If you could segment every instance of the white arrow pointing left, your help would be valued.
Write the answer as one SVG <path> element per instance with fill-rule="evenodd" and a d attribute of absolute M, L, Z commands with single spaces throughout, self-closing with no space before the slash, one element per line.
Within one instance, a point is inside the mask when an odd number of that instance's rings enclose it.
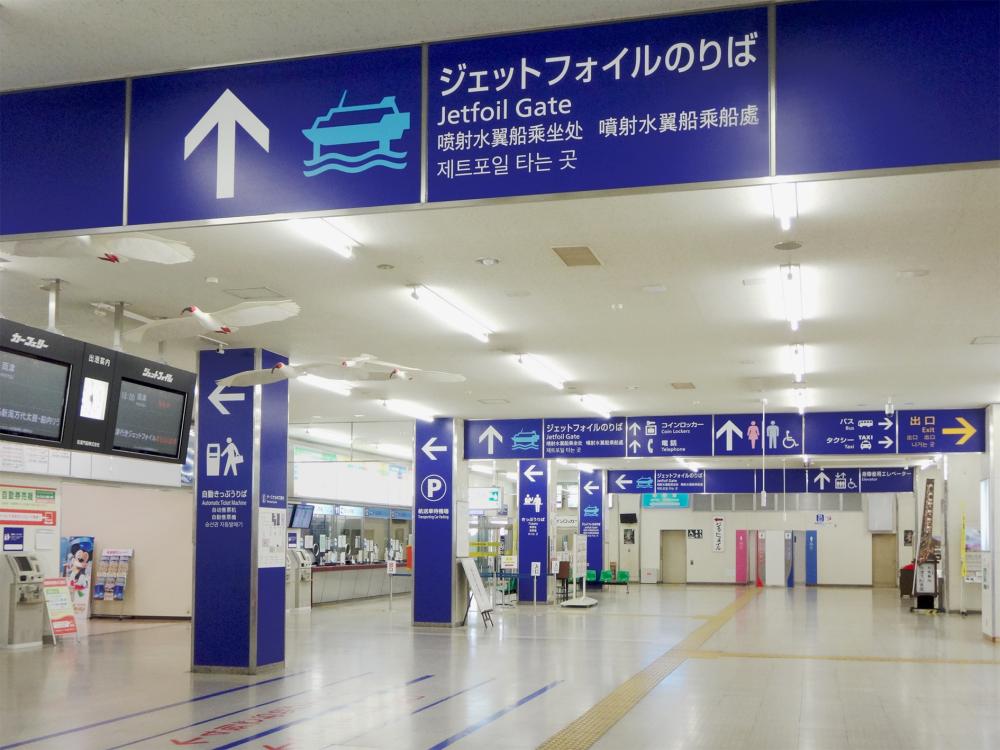
<path fill-rule="evenodd" d="M 634 482 L 630 479 L 626 479 L 624 473 L 616 478 L 615 483 L 620 489 L 624 490 Z"/>
<path fill-rule="evenodd" d="M 584 485 L 583 489 L 589 494 L 594 494 L 592 493 L 600 487 L 596 484 L 591 480 Z"/>
<path fill-rule="evenodd" d="M 184 141 L 184 159 L 186 160 L 213 130 L 217 128 L 217 142 L 216 199 L 234 198 L 235 172 L 235 155 L 236 147 L 235 136 L 237 124 L 255 140 L 265 152 L 269 152 L 269 130 L 259 118 L 237 97 L 227 88 L 186 135 Z"/>
<path fill-rule="evenodd" d="M 436 453 L 445 452 L 449 449 L 444 445 L 436 445 L 436 437 L 431 437 L 421 448 L 422 452 L 432 461 L 436 461 L 437 459 Z"/>
<path fill-rule="evenodd" d="M 541 476 L 543 472 L 537 468 L 535 464 L 530 464 L 523 473 L 523 476 L 529 480 L 530 482 L 534 482 L 537 477 Z"/>
<path fill-rule="evenodd" d="M 226 386 L 222 385 L 217 385 L 208 397 L 209 402 L 215 407 L 220 414 L 229 416 L 230 412 L 223 402 L 240 402 L 245 400 L 245 393 L 225 393 Z"/>

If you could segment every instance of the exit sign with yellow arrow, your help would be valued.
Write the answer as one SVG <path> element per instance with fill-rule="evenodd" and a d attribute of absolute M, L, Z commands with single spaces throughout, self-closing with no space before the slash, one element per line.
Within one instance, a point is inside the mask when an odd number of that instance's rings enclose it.
<path fill-rule="evenodd" d="M 898 445 L 900 453 L 955 452 L 984 452 L 986 447 L 985 409 L 974 409 L 972 410 L 917 410 L 900 412 L 898 416 Z"/>

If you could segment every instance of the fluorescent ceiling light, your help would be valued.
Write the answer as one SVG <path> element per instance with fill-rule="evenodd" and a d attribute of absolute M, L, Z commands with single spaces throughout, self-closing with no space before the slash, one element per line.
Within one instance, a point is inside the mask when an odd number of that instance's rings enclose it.
<path fill-rule="evenodd" d="M 488 342 L 492 331 L 469 314 L 424 285 L 414 285 L 410 296 L 415 300 L 429 313 L 447 325 L 471 336 L 482 342 Z"/>
<path fill-rule="evenodd" d="M 601 397 L 592 395 L 581 395 L 578 399 L 581 404 L 587 409 L 602 416 L 606 419 L 610 419 L 612 409 L 610 404 Z"/>
<path fill-rule="evenodd" d="M 779 221 L 780 226 L 783 231 L 788 231 L 791 227 L 792 221 L 798 217 L 797 196 L 797 185 L 793 182 L 771 184 L 772 211 L 774 218 Z"/>
<path fill-rule="evenodd" d="M 796 383 L 802 382 L 806 371 L 805 356 L 805 348 L 804 344 L 793 344 L 789 346 L 790 366 L 790 370 Z"/>
<path fill-rule="evenodd" d="M 353 256 L 353 251 L 357 244 L 352 239 L 335 228 L 328 220 L 321 218 L 287 220 L 288 225 L 301 236 L 315 243 L 323 246 L 343 257 L 349 259 Z"/>
<path fill-rule="evenodd" d="M 413 402 L 401 400 L 386 400 L 382 402 L 383 406 L 391 411 L 419 420 L 426 421 L 433 421 L 436 413 L 419 404 Z"/>
<path fill-rule="evenodd" d="M 476 473 L 493 476 L 494 472 L 493 467 L 473 463 L 469 462 L 469 470 Z"/>
<path fill-rule="evenodd" d="M 540 358 L 530 354 L 521 354 L 517 356 L 517 362 L 533 377 L 552 386 L 558 390 L 562 390 L 567 379 Z"/>
<path fill-rule="evenodd" d="M 350 396 L 352 386 L 344 381 L 334 380 L 311 374 L 306 374 L 297 378 L 298 381 L 314 387 L 320 388 L 342 396 Z"/>
<path fill-rule="evenodd" d="M 797 331 L 803 316 L 803 303 L 802 292 L 801 269 L 797 263 L 779 266 L 780 279 L 785 318 L 788 322 L 792 331 Z"/>
<path fill-rule="evenodd" d="M 574 466 L 578 471 L 587 473 L 591 473 L 597 470 L 597 467 L 591 464 L 579 462 L 577 462 Z"/>

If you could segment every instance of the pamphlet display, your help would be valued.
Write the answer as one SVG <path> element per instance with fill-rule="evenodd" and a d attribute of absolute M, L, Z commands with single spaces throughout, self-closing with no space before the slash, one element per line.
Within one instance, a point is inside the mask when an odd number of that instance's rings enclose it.
<path fill-rule="evenodd" d="M 113 601 L 123 601 L 126 589 L 130 563 L 135 552 L 132 548 L 126 549 L 106 549 L 102 551 L 101 558 L 98 566 L 93 596 L 94 600 Z"/>
<path fill-rule="evenodd" d="M 52 632 L 54 637 L 60 637 L 78 633 L 73 607 L 69 584 L 65 578 L 45 578 L 43 582 L 43 591 Z"/>

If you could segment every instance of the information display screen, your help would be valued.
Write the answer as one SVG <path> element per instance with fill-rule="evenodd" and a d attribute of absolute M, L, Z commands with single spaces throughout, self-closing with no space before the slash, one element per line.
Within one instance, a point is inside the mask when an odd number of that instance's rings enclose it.
<path fill-rule="evenodd" d="M 0 433 L 48 440 L 59 442 L 62 434 L 70 366 L 0 349 Z"/>
<path fill-rule="evenodd" d="M 177 458 L 185 407 L 185 394 L 123 379 L 121 383 L 113 446 L 115 450 Z"/>
<path fill-rule="evenodd" d="M 312 505 L 308 504 L 300 504 L 295 507 L 291 523 L 292 528 L 308 528 L 311 524 L 314 509 Z"/>

